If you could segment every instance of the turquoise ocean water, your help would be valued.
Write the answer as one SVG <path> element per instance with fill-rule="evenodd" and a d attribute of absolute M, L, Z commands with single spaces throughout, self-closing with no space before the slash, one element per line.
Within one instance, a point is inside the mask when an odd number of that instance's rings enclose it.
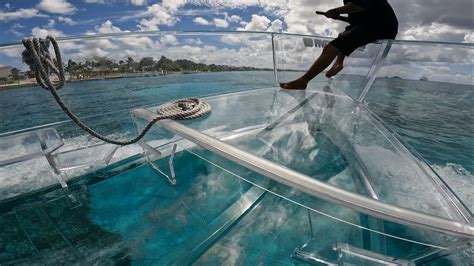
<path fill-rule="evenodd" d="M 423 81 L 415 81 L 395 79 L 378 79 L 368 97 L 372 109 L 395 131 L 427 159 L 431 163 L 441 166 L 452 164 L 460 166 L 470 172 L 474 172 L 474 162 L 472 152 L 474 148 L 474 121 L 472 103 L 474 96 L 473 86 Z M 224 93 L 273 87 L 275 86 L 273 72 L 240 72 L 204 73 L 184 75 L 174 75 L 68 83 L 61 91 L 63 98 L 80 117 L 99 115 L 103 113 L 129 110 L 135 107 L 156 104 L 179 98 L 198 97 Z M 0 133 L 8 132 L 68 119 L 54 101 L 50 93 L 37 87 L 0 91 Z M 315 82 L 323 84 L 328 81 L 318 77 Z M 351 92 L 351 87 L 337 89 Z M 358 78 L 353 78 L 356 83 Z"/>

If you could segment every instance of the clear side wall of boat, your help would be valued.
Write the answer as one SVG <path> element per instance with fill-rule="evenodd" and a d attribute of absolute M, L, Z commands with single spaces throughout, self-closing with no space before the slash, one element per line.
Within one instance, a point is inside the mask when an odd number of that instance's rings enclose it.
<path fill-rule="evenodd" d="M 159 106 L 174 99 L 197 97 L 212 107 L 211 114 L 192 120 L 160 120 L 142 140 L 133 145 L 117 146 L 91 137 L 67 118 L 50 93 L 36 85 L 33 74 L 21 61 L 22 45 L 16 44 L 0 46 L 0 264 L 132 263 L 147 264 L 287 264 L 310 263 L 326 265 L 342 264 L 407 265 L 465 265 L 472 261 L 474 228 L 472 224 L 474 173 L 472 153 L 473 45 L 408 41 L 382 41 L 365 46 L 349 57 L 342 72 L 331 80 L 320 74 L 305 90 L 291 91 L 279 89 L 278 83 L 294 79 L 307 69 L 330 39 L 325 37 L 253 32 L 139 32 L 64 38 L 59 40 L 68 83 L 58 93 L 84 123 L 100 133 L 115 139 L 133 138 L 156 116 Z"/>

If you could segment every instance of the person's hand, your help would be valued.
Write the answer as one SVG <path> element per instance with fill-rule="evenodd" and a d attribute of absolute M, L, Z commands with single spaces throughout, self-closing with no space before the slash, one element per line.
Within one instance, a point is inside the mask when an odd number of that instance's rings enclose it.
<path fill-rule="evenodd" d="M 326 11 L 325 16 L 329 18 L 334 19 L 338 18 L 339 16 L 338 12 L 333 9 L 329 9 L 331 10 Z"/>

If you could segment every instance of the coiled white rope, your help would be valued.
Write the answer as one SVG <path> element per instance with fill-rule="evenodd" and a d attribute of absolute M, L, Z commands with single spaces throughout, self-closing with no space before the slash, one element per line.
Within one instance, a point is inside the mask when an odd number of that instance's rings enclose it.
<path fill-rule="evenodd" d="M 71 111 L 56 91 L 63 87 L 65 83 L 65 78 L 62 59 L 58 44 L 54 37 L 48 35 L 46 39 L 34 38 L 26 38 L 22 40 L 26 50 L 22 53 L 23 61 L 30 66 L 30 68 L 34 73 L 38 84 L 43 88 L 50 91 L 56 101 L 62 109 L 74 123 L 91 135 L 105 142 L 118 145 L 129 145 L 137 142 L 142 139 L 157 121 L 165 119 L 172 119 L 179 120 L 196 118 L 202 116 L 211 112 L 211 107 L 208 103 L 204 102 L 197 98 L 182 99 L 169 103 L 163 105 L 157 110 L 158 116 L 147 124 L 141 132 L 135 138 L 126 140 L 115 140 L 102 135 L 85 124 Z M 51 42 L 56 56 L 56 62 L 53 61 L 49 53 L 49 46 Z M 58 82 L 53 83 L 50 78 L 50 74 L 55 74 L 58 78 Z"/>

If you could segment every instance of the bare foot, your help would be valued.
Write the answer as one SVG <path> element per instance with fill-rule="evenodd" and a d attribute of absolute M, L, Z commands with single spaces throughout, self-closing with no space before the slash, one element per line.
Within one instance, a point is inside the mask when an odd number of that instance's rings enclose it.
<path fill-rule="evenodd" d="M 284 89 L 293 90 L 303 90 L 307 88 L 307 82 L 301 79 L 296 79 L 296 80 L 286 83 L 280 83 L 280 87 Z"/>
<path fill-rule="evenodd" d="M 341 64 L 334 64 L 331 69 L 326 72 L 326 77 L 329 78 L 334 76 L 340 72 L 343 68 L 343 65 Z"/>

